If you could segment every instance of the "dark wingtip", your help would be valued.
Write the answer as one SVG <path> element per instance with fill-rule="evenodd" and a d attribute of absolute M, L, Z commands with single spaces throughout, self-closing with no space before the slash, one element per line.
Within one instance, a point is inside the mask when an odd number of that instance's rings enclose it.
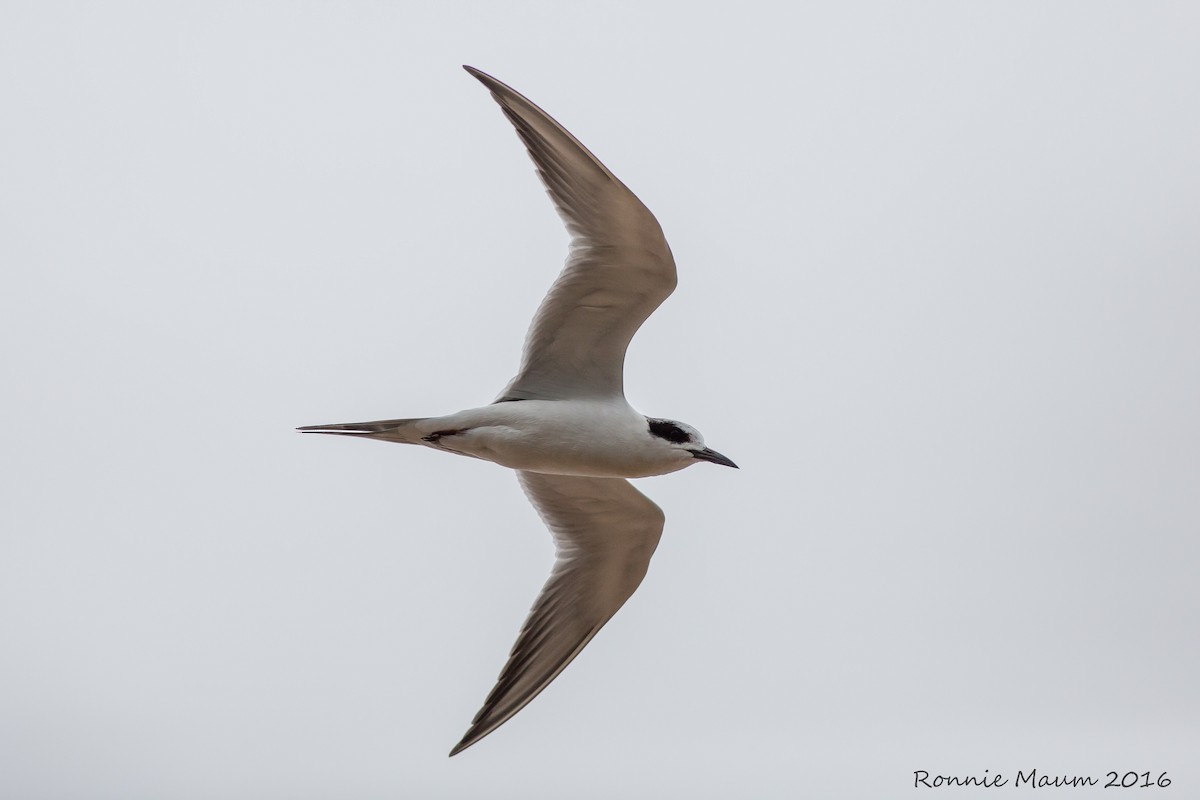
<path fill-rule="evenodd" d="M 463 65 L 464 70 L 481 82 L 490 91 L 499 99 L 500 94 L 511 93 L 520 96 L 517 92 L 502 82 L 487 73 L 468 65 Z"/>

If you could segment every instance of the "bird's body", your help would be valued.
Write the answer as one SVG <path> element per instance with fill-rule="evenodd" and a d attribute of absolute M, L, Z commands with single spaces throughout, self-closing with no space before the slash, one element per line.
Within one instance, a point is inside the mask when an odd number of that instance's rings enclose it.
<path fill-rule="evenodd" d="M 453 755 L 478 741 L 517 713 L 561 672 L 634 592 L 644 576 L 664 526 L 663 512 L 624 479 L 673 473 L 701 460 L 736 467 L 728 458 L 706 447 L 698 431 L 685 423 L 643 416 L 624 399 L 622 370 L 626 348 L 637 329 L 676 286 L 675 263 L 657 221 L 644 205 L 565 129 L 519 93 L 476 69 L 465 68 L 487 86 L 519 134 L 572 238 L 567 263 L 538 310 L 527 336 L 520 371 L 492 404 L 443 416 L 304 427 L 299 430 L 419 445 L 489 461 L 516 470 L 523 489 L 551 531 L 557 548 L 557 561 L 551 577 L 539 595 L 499 679 Z"/>
<path fill-rule="evenodd" d="M 671 473 L 694 463 L 695 456 L 650 434 L 649 421 L 623 400 L 573 399 L 569 400 L 537 400 L 500 402 L 439 417 L 347 424 L 342 431 L 326 425 L 321 432 L 364 436 L 381 440 L 420 445 L 490 461 L 512 469 L 552 474 L 614 478 L 646 477 Z"/>

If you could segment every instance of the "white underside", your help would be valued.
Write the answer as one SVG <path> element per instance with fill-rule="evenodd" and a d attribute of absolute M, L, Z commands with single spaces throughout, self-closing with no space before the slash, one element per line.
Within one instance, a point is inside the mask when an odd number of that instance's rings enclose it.
<path fill-rule="evenodd" d="M 416 426 L 422 437 L 443 433 L 432 441 L 420 442 L 434 448 L 490 461 L 512 469 L 551 474 L 621 478 L 642 477 L 672 473 L 696 462 L 691 453 L 650 436 L 646 419 L 622 399 L 615 401 L 581 400 L 531 400 L 505 402 L 420 421 Z"/>

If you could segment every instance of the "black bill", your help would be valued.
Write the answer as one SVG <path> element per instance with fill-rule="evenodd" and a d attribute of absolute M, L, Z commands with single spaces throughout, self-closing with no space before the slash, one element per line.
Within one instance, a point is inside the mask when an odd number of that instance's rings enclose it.
<path fill-rule="evenodd" d="M 717 464 L 734 468 L 739 468 L 732 460 L 725 456 L 710 448 L 706 448 L 702 450 L 693 451 L 693 456 L 697 459 Z"/>

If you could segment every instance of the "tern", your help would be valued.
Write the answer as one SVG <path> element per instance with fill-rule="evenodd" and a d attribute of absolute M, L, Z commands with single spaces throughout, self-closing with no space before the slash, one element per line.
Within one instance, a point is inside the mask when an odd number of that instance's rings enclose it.
<path fill-rule="evenodd" d="M 562 672 L 641 584 L 664 527 L 664 512 L 625 479 L 667 474 L 704 461 L 737 468 L 732 460 L 708 447 L 697 429 L 679 421 L 644 416 L 630 406 L 623 392 L 623 363 L 629 341 L 646 319 L 674 290 L 677 280 L 675 262 L 657 220 L 640 200 L 569 132 L 519 92 L 471 66 L 463 68 L 485 85 L 515 128 L 571 237 L 566 264 L 541 304 L 527 333 L 519 371 L 492 404 L 444 416 L 301 427 L 297 430 L 411 444 L 490 461 L 517 471 L 519 483 L 555 539 L 556 560 L 550 577 L 538 595 L 496 683 L 451 756 L 478 742 L 514 716 Z"/>

